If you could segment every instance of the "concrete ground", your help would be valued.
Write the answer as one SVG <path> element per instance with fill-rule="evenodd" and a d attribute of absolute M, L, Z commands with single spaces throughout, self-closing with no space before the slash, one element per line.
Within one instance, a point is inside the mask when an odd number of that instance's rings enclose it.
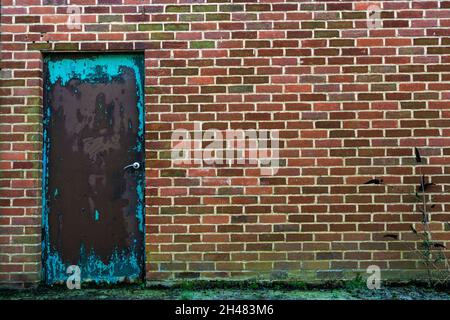
<path fill-rule="evenodd" d="M 0 289 L 0 300 L 13 300 L 30 299 L 34 300 L 63 299 L 92 299 L 109 300 L 114 299 L 137 300 L 150 299 L 193 300 L 238 300 L 242 299 L 259 300 L 269 299 L 296 300 L 364 300 L 369 299 L 386 300 L 450 300 L 450 289 L 433 289 L 419 286 L 409 285 L 396 287 L 383 287 L 377 290 L 370 290 L 362 286 L 345 286 L 338 288 L 313 288 L 309 289 L 303 288 L 296 289 L 288 288 L 211 288 L 205 289 L 187 286 L 179 288 L 146 288 L 142 286 L 130 286 L 98 289 L 88 288 L 77 290 L 69 290 L 62 287 L 54 288 L 42 287 L 31 289 L 14 290 L 10 289 Z"/>

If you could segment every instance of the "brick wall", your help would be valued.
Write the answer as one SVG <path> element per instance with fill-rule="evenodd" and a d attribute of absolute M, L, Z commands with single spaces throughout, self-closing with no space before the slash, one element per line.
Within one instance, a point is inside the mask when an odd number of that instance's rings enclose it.
<path fill-rule="evenodd" d="M 1 22 L 0 221 L 0 283 L 32 283 L 40 280 L 41 257 L 42 53 L 49 51 L 145 51 L 146 79 L 146 209 L 147 279 L 256 277 L 271 278 L 290 276 L 306 279 L 345 275 L 374 264 L 398 279 L 422 267 L 409 248 L 417 241 L 409 229 L 413 222 L 420 228 L 420 213 L 414 210 L 414 189 L 419 168 L 414 165 L 413 147 L 418 147 L 426 159 L 422 170 L 433 177 L 435 200 L 431 225 L 434 239 L 450 245 L 450 237 L 445 222 L 450 220 L 450 1 L 298 1 L 154 0 L 71 0 L 72 7 L 67 6 L 68 0 L 2 0 Z M 239 165 L 218 167 L 178 166 L 170 158 L 172 131 L 181 128 L 192 129 L 195 121 L 201 121 L 204 129 L 280 129 L 280 168 L 275 176 L 260 176 L 255 168 Z M 81 29 L 68 28 L 68 13 L 81 13 Z M 377 4 L 381 9 L 379 22 L 367 8 Z M 384 179 L 381 185 L 364 185 L 365 181 L 375 178 Z M 394 234 L 399 241 L 385 235 Z"/>

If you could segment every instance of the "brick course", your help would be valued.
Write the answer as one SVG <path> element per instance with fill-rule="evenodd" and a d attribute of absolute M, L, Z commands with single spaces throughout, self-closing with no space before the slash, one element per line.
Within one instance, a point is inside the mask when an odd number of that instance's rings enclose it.
<path fill-rule="evenodd" d="M 437 205 L 433 210 L 431 227 L 434 239 L 450 246 L 450 235 L 445 224 L 450 218 L 450 1 L 304 1 L 144 0 L 70 0 L 35 0 L 1 0 L 1 7 L 0 236 L 0 283 L 33 283 L 40 280 L 41 259 L 42 57 L 44 52 L 145 51 L 146 80 L 146 275 L 147 280 L 253 278 L 282 278 L 288 276 L 310 280 L 344 276 L 376 264 L 397 279 L 418 273 L 423 266 L 409 248 L 417 244 L 410 230 L 411 222 L 420 227 L 420 213 L 414 212 L 413 190 L 417 182 L 418 167 L 414 165 L 413 148 L 418 146 L 428 161 L 421 166 L 437 185 L 432 189 Z M 274 177 L 261 176 L 255 168 L 243 165 L 221 167 L 177 166 L 170 160 L 171 132 L 181 128 L 192 130 L 195 121 L 201 121 L 204 129 L 280 129 L 280 169 Z M 367 28 L 370 4 L 381 6 L 381 24 L 380 28 Z M 77 9 L 81 14 L 80 29 L 71 29 L 66 22 Z M 374 177 L 384 179 L 383 185 L 363 185 Z M 385 234 L 397 234 L 400 240 L 384 238 Z"/>

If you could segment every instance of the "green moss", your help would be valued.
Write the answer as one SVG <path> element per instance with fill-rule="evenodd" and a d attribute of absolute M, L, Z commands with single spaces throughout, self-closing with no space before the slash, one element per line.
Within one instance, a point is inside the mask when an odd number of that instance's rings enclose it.
<path fill-rule="evenodd" d="M 244 11 L 244 6 L 239 4 L 228 4 L 226 5 L 221 5 L 220 7 L 220 11 L 223 12 L 235 12 Z"/>
<path fill-rule="evenodd" d="M 12 237 L 12 243 L 15 244 L 37 244 L 38 242 L 38 240 L 36 236 L 16 236 Z"/>
<path fill-rule="evenodd" d="M 162 88 L 160 87 L 147 86 L 146 88 L 145 86 L 145 93 L 148 94 L 158 94 L 162 93 Z"/>
<path fill-rule="evenodd" d="M 185 177 L 186 175 L 186 171 L 184 170 L 171 169 L 167 169 L 165 170 L 161 170 L 161 176 L 164 177 Z"/>
<path fill-rule="evenodd" d="M 40 170 L 36 170 L 30 171 L 30 169 L 27 173 L 28 177 L 35 179 L 37 179 L 41 178 L 42 172 Z M 40 162 L 34 162 L 33 164 L 33 168 L 36 169 L 40 169 L 41 167 L 41 166 Z"/>
<path fill-rule="evenodd" d="M 164 215 L 165 214 L 169 215 L 178 214 L 185 214 L 186 212 L 186 210 L 182 207 L 160 207 L 160 213 Z"/>
<path fill-rule="evenodd" d="M 165 31 L 188 31 L 189 29 L 189 24 L 185 23 L 176 23 L 172 24 L 165 24 L 164 27 Z"/>
<path fill-rule="evenodd" d="M 174 37 L 173 33 L 156 32 L 151 34 L 151 39 L 154 40 L 173 40 L 174 38 Z"/>
<path fill-rule="evenodd" d="M 55 43 L 55 45 L 54 49 L 56 50 L 67 51 L 78 50 L 78 44 L 76 43 Z"/>
<path fill-rule="evenodd" d="M 190 6 L 184 6 L 174 5 L 170 5 L 166 7 L 166 12 L 169 13 L 183 13 L 190 12 Z"/>
<path fill-rule="evenodd" d="M 114 32 L 134 31 L 136 31 L 137 30 L 136 25 L 126 24 L 128 25 L 119 24 L 121 25 L 113 24 L 111 26 L 111 31 Z"/>
<path fill-rule="evenodd" d="M 28 50 L 51 50 L 52 48 L 52 44 L 50 43 L 29 43 L 27 47 Z"/>
<path fill-rule="evenodd" d="M 31 115 L 27 115 L 27 123 L 39 123 L 41 121 L 42 117 L 39 113 L 38 115 L 35 114 Z"/>
<path fill-rule="evenodd" d="M 230 18 L 230 14 L 222 13 L 217 13 L 213 14 L 206 14 L 206 21 L 228 21 L 232 18 Z"/>
<path fill-rule="evenodd" d="M 163 151 L 159 152 L 159 159 L 171 159 L 172 156 L 171 151 Z"/>
<path fill-rule="evenodd" d="M 34 134 L 27 134 L 27 141 L 32 142 L 37 141 L 41 141 L 42 139 L 42 134 L 36 134 L 32 133 Z"/>
<path fill-rule="evenodd" d="M 141 31 L 162 31 L 163 29 L 163 25 L 161 24 L 142 24 L 138 25 L 138 30 Z"/>
<path fill-rule="evenodd" d="M 41 105 L 42 101 L 41 97 L 28 97 L 27 101 L 27 105 L 34 105 L 38 106 Z"/>
<path fill-rule="evenodd" d="M 213 48 L 215 48 L 215 42 L 213 41 L 194 41 L 190 42 L 190 48 L 193 49 Z"/>
<path fill-rule="evenodd" d="M 194 5 L 193 8 L 193 12 L 217 12 L 217 6 L 215 5 Z"/>
<path fill-rule="evenodd" d="M 184 15 L 180 15 L 180 21 L 186 21 L 184 22 L 191 21 L 203 21 L 204 19 L 204 15 L 200 14 L 182 14 Z"/>
<path fill-rule="evenodd" d="M 40 152 L 37 152 L 33 153 L 28 153 L 28 158 L 31 160 L 41 160 L 42 156 L 42 153 Z M 41 176 L 41 173 L 39 173 L 39 177 L 38 178 L 42 177 Z M 36 140 L 39 141 L 41 140 Z"/>
<path fill-rule="evenodd" d="M 328 38 L 339 37 L 339 31 L 331 30 L 317 30 L 314 32 L 315 38 Z"/>
<path fill-rule="evenodd" d="M 4 87 L 25 86 L 25 80 L 21 80 L 17 79 L 19 80 L 0 80 L 1 82 L 1 86 Z"/>
<path fill-rule="evenodd" d="M 38 105 L 30 106 L 32 105 L 28 106 L 27 106 L 21 109 L 24 113 L 29 114 L 35 114 L 40 115 L 41 113 L 41 107 Z"/>
<path fill-rule="evenodd" d="M 118 14 L 119 15 L 98 15 L 98 22 L 101 23 L 118 22 L 122 22 L 122 16 Z"/>

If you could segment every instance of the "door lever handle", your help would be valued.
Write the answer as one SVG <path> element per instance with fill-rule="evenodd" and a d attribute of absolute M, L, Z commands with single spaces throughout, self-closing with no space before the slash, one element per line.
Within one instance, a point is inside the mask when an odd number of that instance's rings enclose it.
<path fill-rule="evenodd" d="M 123 169 L 125 170 L 132 167 L 134 169 L 139 169 L 140 167 L 140 166 L 139 162 L 135 162 L 131 164 L 124 167 Z"/>

